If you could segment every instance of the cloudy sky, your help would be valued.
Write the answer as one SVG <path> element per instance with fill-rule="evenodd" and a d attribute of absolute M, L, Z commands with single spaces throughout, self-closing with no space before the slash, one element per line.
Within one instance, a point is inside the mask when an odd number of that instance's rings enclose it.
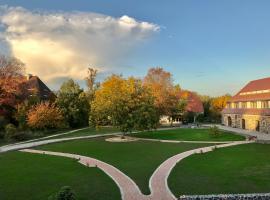
<path fill-rule="evenodd" d="M 141 78 L 146 74 L 149 67 L 160 66 L 173 73 L 175 83 L 179 84 L 184 88 L 196 91 L 203 94 L 216 95 L 227 93 L 233 93 L 240 89 L 247 81 L 270 76 L 270 30 L 269 26 L 270 14 L 270 2 L 261 0 L 257 1 L 241 0 L 207 0 L 203 1 L 189 0 L 174 0 L 161 2 L 153 0 L 144 1 L 140 0 L 133 1 L 115 0 L 110 2 L 101 0 L 97 1 L 78 0 L 74 1 L 56 0 L 0 0 L 0 53 L 12 55 L 22 60 L 27 66 L 27 72 L 40 76 L 52 89 L 57 89 L 63 80 L 69 77 L 74 78 L 83 85 L 83 80 L 88 66 L 98 68 L 100 80 L 111 73 L 120 73 L 126 76 L 133 75 Z"/>

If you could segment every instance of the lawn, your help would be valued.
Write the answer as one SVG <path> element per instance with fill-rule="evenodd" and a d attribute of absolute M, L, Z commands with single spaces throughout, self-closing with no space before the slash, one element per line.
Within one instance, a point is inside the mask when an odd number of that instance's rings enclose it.
<path fill-rule="evenodd" d="M 103 134 L 114 133 L 119 132 L 119 129 L 118 129 L 114 127 L 101 127 L 98 129 L 90 127 L 87 128 L 82 130 L 81 130 L 68 134 L 60 136 L 53 137 L 54 139 L 57 138 L 59 138 L 73 137 L 86 136 L 99 134 Z"/>
<path fill-rule="evenodd" d="M 51 144 L 44 146 L 36 147 L 40 149 L 61 152 L 75 153 L 76 154 L 84 155 L 96 158 L 111 164 L 119 169 L 129 176 L 135 181 L 145 195 L 150 193 L 148 185 L 149 181 L 152 174 L 159 165 L 168 158 L 178 153 L 197 148 L 208 145 L 204 144 L 183 144 L 165 143 L 155 142 L 141 141 L 122 143 L 113 143 L 105 141 L 104 138 L 95 139 L 87 140 L 80 140 L 65 142 L 61 143 Z"/>
<path fill-rule="evenodd" d="M 71 186 L 77 195 L 79 200 L 114 200 L 121 199 L 119 190 L 116 184 L 107 175 L 97 168 L 87 168 L 78 163 L 74 160 L 66 158 L 33 154 L 18 152 L 8 152 L 10 153 L 0 154 L 0 200 L 27 200 L 48 199 L 48 196 L 58 191 L 63 186 Z"/>
<path fill-rule="evenodd" d="M 197 154 L 185 159 L 176 165 L 169 177 L 169 186 L 173 193 L 178 196 L 185 194 L 198 194 L 229 193 L 261 193 L 270 191 L 270 158 L 269 154 L 270 150 L 270 145 L 256 144 L 249 144 L 247 145 L 243 145 L 221 149 L 217 149 L 216 151 L 205 154 Z"/>
<path fill-rule="evenodd" d="M 89 135 L 102 134 L 113 133 L 118 132 L 120 131 L 116 128 L 112 127 L 100 127 L 97 131 L 97 129 L 90 127 L 84 128 L 86 129 L 76 131 L 72 133 L 63 135 L 55 136 L 47 139 L 65 138 L 70 137 L 89 136 Z M 47 131 L 44 133 L 41 132 L 36 135 L 28 139 L 30 140 L 35 139 L 40 140 L 44 140 L 41 138 L 52 135 L 65 133 L 73 130 L 71 129 L 68 129 L 64 130 L 58 130 Z M 23 141 L 7 141 L 3 139 L 0 139 L 0 146 L 20 142 L 27 142 L 27 140 Z"/>
<path fill-rule="evenodd" d="M 234 134 L 230 132 L 227 132 L 220 130 L 221 134 L 219 136 L 215 136 L 211 135 L 209 129 L 198 129 L 184 128 L 180 128 L 178 129 L 164 130 L 154 131 L 150 131 L 133 134 L 132 135 L 136 137 L 153 139 L 170 140 L 176 140 L 197 141 L 232 141 L 243 140 L 246 138 L 245 137 Z"/>

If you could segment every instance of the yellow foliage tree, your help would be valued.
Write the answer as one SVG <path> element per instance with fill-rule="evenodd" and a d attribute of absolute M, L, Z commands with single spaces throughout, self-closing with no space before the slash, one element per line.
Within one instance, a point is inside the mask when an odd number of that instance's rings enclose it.
<path fill-rule="evenodd" d="M 125 79 L 117 75 L 113 75 L 103 82 L 100 87 L 95 94 L 95 98 L 91 105 L 91 111 L 90 118 L 91 124 L 96 126 L 108 123 L 110 123 L 115 126 L 119 127 L 121 131 L 126 132 L 136 129 L 138 130 L 155 128 L 158 122 L 158 119 L 154 105 L 154 100 L 150 92 L 144 87 L 142 85 L 141 81 L 132 77 L 127 79 Z"/>

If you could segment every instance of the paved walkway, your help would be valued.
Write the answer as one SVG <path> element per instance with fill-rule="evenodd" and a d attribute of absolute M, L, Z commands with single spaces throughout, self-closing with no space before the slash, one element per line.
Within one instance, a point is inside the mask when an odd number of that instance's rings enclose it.
<path fill-rule="evenodd" d="M 0 147 L 0 153 L 6 152 L 9 151 L 22 149 L 29 148 L 46 144 L 55 143 L 65 141 L 75 140 L 82 139 L 96 138 L 100 137 L 109 136 L 115 136 L 124 134 L 120 132 L 110 133 L 100 134 L 85 136 L 69 137 L 63 138 L 49 139 L 57 136 L 61 136 L 70 134 L 81 130 L 85 129 L 87 128 L 82 128 L 84 129 L 79 129 L 71 131 L 65 133 L 57 134 L 53 135 L 26 141 L 12 144 L 7 145 L 3 146 Z M 177 129 L 177 127 L 172 127 L 168 128 L 160 128 L 156 130 L 158 131 L 174 129 Z M 133 133 L 137 133 L 140 131 L 134 131 L 136 132 L 131 132 Z"/>
<path fill-rule="evenodd" d="M 45 139 L 49 139 L 55 137 L 67 135 L 72 133 L 80 131 L 89 128 L 87 127 L 79 129 L 78 129 L 62 133 L 60 133 L 56 134 L 43 137 L 29 140 L 24 141 L 20 142 L 18 142 L 2 146 L 1 145 L 1 149 L 2 147 L 6 147 L 20 144 L 32 142 L 36 141 L 40 141 Z"/>
<path fill-rule="evenodd" d="M 146 198 L 148 197 L 143 195 L 138 187 L 134 182 L 134 181 L 127 176 L 122 172 L 116 168 L 111 165 L 96 159 L 84 156 L 73 154 L 56 152 L 28 149 L 20 150 L 20 151 L 25 152 L 50 155 L 66 157 L 79 160 L 78 161 L 78 162 L 88 167 L 97 167 L 104 171 L 105 173 L 113 179 L 118 186 L 120 190 L 121 194 L 123 200 L 149 200 Z"/>
<path fill-rule="evenodd" d="M 178 140 L 170 140 L 154 139 L 142 138 L 130 136 L 127 137 L 134 138 L 135 138 L 139 140 L 148 141 L 160 142 L 169 143 L 195 143 L 210 144 L 218 144 L 231 143 L 235 141 L 194 141 Z"/>
<path fill-rule="evenodd" d="M 266 141 L 270 141 L 270 134 L 267 134 L 255 131 L 246 130 L 238 128 L 234 128 L 226 126 L 220 125 L 216 125 L 219 128 L 223 130 L 233 132 L 243 136 L 256 136 L 258 140 Z M 215 125 L 208 124 L 209 125 L 203 125 L 209 127 L 214 126 Z"/>
<path fill-rule="evenodd" d="M 38 146 L 47 144 L 61 142 L 74 140 L 85 139 L 102 137 L 109 136 L 114 136 L 122 134 L 120 133 L 110 133 L 108 134 L 99 134 L 87 136 L 72 137 L 53 139 L 45 140 L 41 140 L 30 142 L 21 143 L 10 145 L 8 145 L 0 147 L 0 153 L 6 152 L 9 151 L 22 149 L 35 147 Z"/>
<path fill-rule="evenodd" d="M 66 157 L 76 159 L 82 164 L 89 167 L 97 167 L 104 171 L 105 173 L 113 179 L 120 189 L 123 200 L 176 200 L 176 197 L 172 193 L 168 187 L 167 180 L 170 173 L 173 168 L 178 162 L 187 157 L 191 155 L 196 153 L 207 152 L 212 151 L 214 147 L 220 148 L 238 145 L 243 144 L 247 144 L 255 141 L 239 141 L 235 142 L 213 146 L 200 148 L 193 150 L 187 151 L 176 155 L 168 159 L 159 166 L 153 174 L 150 179 L 149 183 L 151 194 L 149 195 L 143 195 L 138 187 L 134 181 L 122 172 L 113 166 L 99 160 L 92 158 L 84 156 L 73 154 L 64 153 L 58 152 L 54 152 L 38 150 L 26 149 L 20 151 L 24 152 L 53 155 Z"/>

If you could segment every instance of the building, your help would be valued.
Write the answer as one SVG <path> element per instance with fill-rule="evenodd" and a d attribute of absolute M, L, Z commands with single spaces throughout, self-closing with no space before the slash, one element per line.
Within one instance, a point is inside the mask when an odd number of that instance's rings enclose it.
<path fill-rule="evenodd" d="M 227 104 L 225 109 L 222 112 L 222 123 L 227 126 L 239 128 L 261 132 L 266 133 L 270 133 L 270 78 L 266 78 L 262 79 L 256 80 L 250 82 L 241 90 L 234 96 L 230 100 Z"/>
<path fill-rule="evenodd" d="M 56 98 L 56 96 L 41 80 L 38 76 L 34 76 L 30 74 L 28 74 L 25 78 L 25 82 L 26 88 L 28 92 L 27 96 L 36 96 L 42 101 L 51 100 Z"/>
<path fill-rule="evenodd" d="M 203 104 L 199 97 L 196 93 L 186 90 L 179 92 L 179 99 L 183 99 L 186 101 L 185 112 L 186 112 L 194 114 L 194 123 L 196 119 L 196 118 L 199 114 L 203 114 L 204 111 Z M 183 121 L 183 114 L 185 113 L 180 113 L 178 114 L 172 118 L 171 118 L 168 116 L 162 116 L 160 120 L 160 123 L 163 124 L 181 124 Z"/>

